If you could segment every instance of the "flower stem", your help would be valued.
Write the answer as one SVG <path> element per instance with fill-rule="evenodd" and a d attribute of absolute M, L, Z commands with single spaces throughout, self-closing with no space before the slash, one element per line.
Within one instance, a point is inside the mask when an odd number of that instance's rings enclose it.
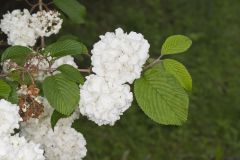
<path fill-rule="evenodd" d="M 160 61 L 163 55 L 160 55 L 158 58 L 151 63 L 145 67 L 144 66 L 144 70 L 145 70 L 151 67 Z"/>
<path fill-rule="evenodd" d="M 42 0 L 39 0 L 38 3 L 40 12 L 41 11 L 43 11 L 43 6 L 44 4 Z M 41 47 L 42 49 L 45 48 L 45 41 L 44 36 L 41 36 Z"/>

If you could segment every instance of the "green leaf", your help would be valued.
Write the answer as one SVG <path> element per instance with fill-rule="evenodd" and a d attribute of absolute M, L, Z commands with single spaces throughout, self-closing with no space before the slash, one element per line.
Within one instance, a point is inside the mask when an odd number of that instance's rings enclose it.
<path fill-rule="evenodd" d="M 166 41 L 164 43 L 161 50 L 161 54 L 164 55 L 171 54 L 175 54 L 184 52 L 189 49 L 192 43 L 192 41 L 187 37 L 183 35 L 176 35 L 168 37 Z"/>
<path fill-rule="evenodd" d="M 85 7 L 76 0 L 53 0 L 54 4 L 60 9 L 74 22 L 78 24 L 84 23 L 84 19 L 86 12 L 86 11 Z"/>
<path fill-rule="evenodd" d="M 57 70 L 61 71 L 62 74 L 68 78 L 68 79 L 78 83 L 83 84 L 84 82 L 84 78 L 78 70 L 79 69 L 77 69 L 70 65 L 66 64 L 64 64 L 57 68 Z"/>
<path fill-rule="evenodd" d="M 18 102 L 18 98 L 17 91 L 18 83 L 16 82 L 8 81 L 9 86 L 10 84 L 11 90 L 11 91 L 9 95 L 8 100 L 9 101 L 14 104 L 17 104 Z"/>
<path fill-rule="evenodd" d="M 69 39 L 77 41 L 80 40 L 79 37 L 76 36 L 71 34 L 67 34 L 65 35 L 64 35 L 57 39 L 59 40 L 56 41 L 60 41 L 69 40 Z"/>
<path fill-rule="evenodd" d="M 85 45 L 84 45 L 80 42 L 74 40 L 68 39 L 66 40 L 58 41 L 50 45 L 44 50 L 44 54 L 46 55 L 50 54 L 53 57 L 60 57 L 68 55 L 86 54 L 88 53 L 88 51 Z"/>
<path fill-rule="evenodd" d="M 27 85 L 32 83 L 31 78 L 29 74 L 30 73 L 24 72 L 19 71 L 21 70 L 15 70 L 11 71 L 8 75 L 8 79 L 12 81 L 17 81 L 15 82 L 23 83 Z"/>
<path fill-rule="evenodd" d="M 18 46 L 14 46 L 7 48 L 3 53 L 1 59 L 2 62 L 9 59 L 13 60 L 15 62 L 20 65 L 24 64 L 26 60 L 28 54 L 30 54 L 32 52 L 31 49 L 27 48 L 28 47 Z"/>
<path fill-rule="evenodd" d="M 51 126 L 54 131 L 54 128 L 58 121 L 62 118 L 66 118 L 67 116 L 62 114 L 55 110 L 54 111 L 52 114 L 51 119 Z"/>
<path fill-rule="evenodd" d="M 8 98 L 11 91 L 11 88 L 8 83 L 0 79 L 0 97 L 7 99 Z"/>
<path fill-rule="evenodd" d="M 134 91 L 136 99 L 140 107 L 144 112 L 148 116 L 153 120 L 161 124 L 170 125 L 180 125 L 187 120 L 188 110 L 188 105 L 189 101 L 187 93 L 184 90 L 174 76 L 163 70 L 160 71 L 155 69 L 148 69 L 141 78 L 135 81 L 134 86 Z"/>
<path fill-rule="evenodd" d="M 163 63 L 165 70 L 175 76 L 175 78 L 179 81 L 181 85 L 185 90 L 190 91 L 192 90 L 192 80 L 191 76 L 188 71 L 183 64 L 175 60 L 169 59 L 165 59 L 164 58 Z"/>
<path fill-rule="evenodd" d="M 44 82 L 43 83 L 43 90 L 44 94 L 49 102 L 51 106 L 59 112 L 65 115 L 70 115 L 75 109 L 78 105 L 80 97 L 79 92 L 79 88 L 77 84 L 67 78 L 62 74 L 61 73 L 56 75 L 45 78 Z"/>

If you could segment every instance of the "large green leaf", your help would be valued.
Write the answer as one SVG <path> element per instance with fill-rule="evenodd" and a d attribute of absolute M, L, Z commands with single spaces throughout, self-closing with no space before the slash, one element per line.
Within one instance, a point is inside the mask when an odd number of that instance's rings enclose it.
<path fill-rule="evenodd" d="M 166 71 L 174 75 L 176 78 L 180 83 L 185 90 L 190 91 L 192 90 L 192 80 L 191 76 L 188 71 L 183 64 L 175 60 L 169 59 L 164 59 L 163 62 L 164 67 Z"/>
<path fill-rule="evenodd" d="M 54 128 L 58 121 L 62 118 L 66 118 L 67 116 L 62 114 L 55 110 L 54 111 L 51 116 L 51 126 L 54 131 Z"/>
<path fill-rule="evenodd" d="M 45 78 L 44 82 L 43 83 L 43 90 L 44 94 L 49 102 L 51 106 L 59 112 L 65 115 L 70 115 L 75 109 L 78 105 L 80 97 L 78 85 L 64 76 L 62 73 L 56 75 Z"/>
<path fill-rule="evenodd" d="M 11 91 L 11 88 L 8 83 L 0 79 L 0 97 L 7 99 L 8 98 Z"/>
<path fill-rule="evenodd" d="M 31 49 L 27 48 L 28 47 L 18 46 L 14 46 L 7 48 L 3 53 L 1 59 L 2 62 L 8 59 L 10 59 L 17 63 L 17 64 L 21 65 L 25 63 L 28 53 L 29 55 L 32 52 Z"/>
<path fill-rule="evenodd" d="M 57 68 L 57 70 L 62 71 L 60 72 L 64 74 L 63 75 L 67 77 L 68 79 L 78 83 L 83 84 L 84 82 L 84 78 L 80 72 L 79 71 L 79 70 L 70 65 L 66 64 L 64 64 Z"/>
<path fill-rule="evenodd" d="M 148 69 L 141 78 L 135 81 L 134 86 L 134 91 L 136 99 L 139 105 L 146 115 L 150 117 L 153 120 L 161 124 L 170 125 L 180 125 L 187 120 L 188 110 L 188 105 L 189 101 L 188 96 L 184 90 L 174 76 L 167 72 L 163 70 L 160 71 L 156 69 Z"/>
<path fill-rule="evenodd" d="M 183 35 L 176 35 L 168 37 L 166 41 L 164 43 L 161 50 L 161 54 L 164 55 L 171 54 L 175 54 L 184 52 L 189 49 L 192 43 L 192 41 L 187 37 Z"/>
<path fill-rule="evenodd" d="M 86 54 L 88 53 L 88 51 L 85 45 L 82 44 L 82 43 L 75 40 L 68 39 L 66 40 L 58 41 L 50 45 L 45 49 L 44 54 L 46 55 L 50 54 L 53 57 L 60 57 L 68 55 Z"/>
<path fill-rule="evenodd" d="M 54 4 L 60 9 L 74 22 L 78 24 L 84 23 L 84 19 L 86 12 L 86 11 L 85 7 L 76 0 L 53 0 Z"/>

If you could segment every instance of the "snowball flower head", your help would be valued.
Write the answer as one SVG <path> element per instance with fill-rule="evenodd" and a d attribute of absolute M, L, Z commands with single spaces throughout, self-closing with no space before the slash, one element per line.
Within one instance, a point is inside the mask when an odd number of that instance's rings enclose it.
<path fill-rule="evenodd" d="M 8 37 L 8 44 L 11 45 L 31 46 L 34 46 L 38 37 L 38 36 L 35 31 L 34 28 L 32 28 L 30 24 L 31 22 L 31 16 L 28 10 L 26 9 L 23 10 L 23 11 L 16 9 L 18 10 L 14 10 L 10 13 L 9 11 L 7 14 L 3 15 L 3 18 L 0 23 L 0 27 L 3 33 L 4 32 Z"/>
<path fill-rule="evenodd" d="M 33 14 L 31 19 L 33 23 L 32 22 L 32 27 L 36 29 L 35 30 L 37 34 L 38 35 L 44 37 L 42 36 L 48 37 L 52 35 L 53 34 L 57 34 L 61 28 L 63 20 L 60 17 L 60 13 L 56 11 L 53 11 L 51 10 L 47 12 L 44 10 L 42 11 L 38 11 L 37 13 Z"/>
<path fill-rule="evenodd" d="M 0 142 L 0 159 L 3 160 L 34 160 L 44 160 L 45 158 L 43 155 L 44 151 L 38 147 L 40 147 L 41 146 L 30 141 L 28 142 L 24 137 L 20 137 L 18 134 L 12 135 L 10 134 L 14 133 L 14 128 L 18 129 L 19 128 L 19 124 L 18 124 L 21 119 L 18 112 L 19 111 L 19 107 L 5 100 L 1 99 L 0 102 L 0 115 L 1 113 L 0 120 L 0 137 L 1 135 Z"/>
<path fill-rule="evenodd" d="M 51 127 L 50 121 L 53 110 L 49 104 L 46 99 L 43 99 L 44 109 L 44 114 L 38 119 L 32 119 L 26 122 L 21 122 L 21 132 L 20 132 L 22 136 L 26 137 L 26 139 L 34 141 L 36 143 L 40 143 L 45 152 L 45 157 L 50 160 L 80 160 L 86 156 L 87 149 L 85 148 L 86 142 L 82 134 L 71 128 L 73 121 L 79 117 L 79 112 L 74 112 L 71 116 L 67 118 L 63 118 L 59 120 L 53 130 Z"/>
<path fill-rule="evenodd" d="M 0 159 L 3 160 L 45 160 L 45 158 L 43 155 L 44 151 L 41 149 L 39 144 L 36 144 L 30 141 L 31 142 L 27 142 L 27 140 L 23 137 L 19 137 L 19 135 L 17 134 L 13 136 L 7 136 L 1 137 L 0 142 Z"/>
<path fill-rule="evenodd" d="M 100 36 L 101 40 L 94 44 L 94 48 L 92 50 L 92 56 L 91 58 L 93 67 L 92 69 L 97 75 L 102 76 L 109 80 L 109 79 L 118 83 L 122 84 L 127 82 L 131 84 L 135 79 L 139 78 L 141 73 L 143 64 L 145 63 L 149 56 L 148 52 L 150 46 L 147 40 L 145 40 L 142 34 L 134 32 L 130 32 L 129 34 L 123 32 L 122 28 L 115 29 L 115 33 L 107 32 L 104 36 Z"/>
<path fill-rule="evenodd" d="M 54 132 L 50 131 L 45 138 L 45 141 L 47 141 L 47 143 L 45 143 L 46 153 L 46 157 L 50 160 L 80 160 L 86 156 L 87 150 L 85 146 L 86 145 L 86 141 L 81 133 L 77 132 L 76 130 L 70 127 L 66 126 L 56 126 L 54 130 Z"/>
<path fill-rule="evenodd" d="M 81 96 L 80 105 L 80 112 L 81 114 L 86 116 L 97 124 L 100 125 L 104 125 L 108 124 L 110 125 L 114 125 L 116 121 L 120 119 L 120 115 L 122 115 L 124 111 L 128 109 L 132 103 L 133 97 L 132 93 L 130 91 L 130 86 L 126 84 L 125 85 L 121 85 L 117 84 L 114 82 L 106 81 L 103 77 L 96 75 L 91 75 L 87 77 L 86 76 L 86 81 L 83 86 L 81 86 L 80 92 Z"/>
<path fill-rule="evenodd" d="M 18 112 L 19 112 L 19 108 L 18 106 L 7 101 L 3 99 L 1 99 L 0 102 L 0 135 L 5 134 L 9 134 L 13 133 L 15 128 L 18 129 L 19 127 L 19 121 L 21 121 L 22 120 Z"/>

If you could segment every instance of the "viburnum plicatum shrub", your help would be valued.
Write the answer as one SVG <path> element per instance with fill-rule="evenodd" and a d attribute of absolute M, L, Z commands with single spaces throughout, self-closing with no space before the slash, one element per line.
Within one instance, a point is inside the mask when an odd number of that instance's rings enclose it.
<path fill-rule="evenodd" d="M 157 123 L 168 125 L 180 125 L 187 120 L 189 98 L 188 94 L 192 88 L 192 82 L 191 77 L 184 65 L 175 60 L 166 58 L 170 55 L 184 52 L 190 47 L 192 42 L 188 37 L 181 35 L 170 36 L 163 44 L 159 57 L 155 59 L 149 57 L 150 45 L 141 33 L 132 32 L 126 33 L 119 27 L 113 32 L 108 32 L 100 36 L 100 40 L 94 44 L 90 53 L 82 43 L 67 36 L 59 38 L 56 42 L 46 45 L 45 38 L 59 33 L 63 22 L 61 15 L 65 15 L 75 23 L 80 24 L 84 22 L 85 8 L 75 0 L 54 0 L 53 4 L 62 11 L 49 10 L 48 5 L 39 0 L 36 5 L 26 1 L 32 8 L 30 12 L 27 8 L 22 10 L 17 9 L 3 15 L 0 24 L 1 31 L 7 35 L 7 42 L 9 46 L 1 55 L 1 61 L 2 69 L 0 75 L 0 160 L 81 160 L 87 155 L 86 141 L 81 133 L 72 128 L 72 123 L 82 115 L 99 125 L 114 125 L 131 105 L 135 99 L 145 114 Z M 92 59 L 89 68 L 81 69 L 77 66 L 72 56 L 76 55 Z M 39 10 L 33 13 L 38 6 Z"/>

